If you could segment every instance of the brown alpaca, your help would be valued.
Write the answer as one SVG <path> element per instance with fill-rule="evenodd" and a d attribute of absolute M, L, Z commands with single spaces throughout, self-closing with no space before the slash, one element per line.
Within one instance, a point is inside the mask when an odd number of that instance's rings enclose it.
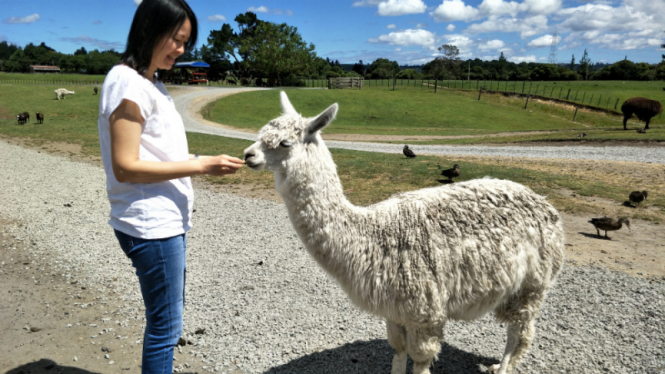
<path fill-rule="evenodd" d="M 649 123 L 652 118 L 662 112 L 663 108 L 662 104 L 657 101 L 641 97 L 634 98 L 630 98 L 623 103 L 621 110 L 624 115 L 623 124 L 625 131 L 627 121 L 634 114 L 642 121 L 646 123 L 645 129 L 649 129 Z"/>

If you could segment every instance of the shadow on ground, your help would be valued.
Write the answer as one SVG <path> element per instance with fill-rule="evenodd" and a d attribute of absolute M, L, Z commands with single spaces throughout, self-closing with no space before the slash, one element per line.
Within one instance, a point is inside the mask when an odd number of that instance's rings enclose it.
<path fill-rule="evenodd" d="M 54 374 L 97 374 L 97 373 L 75 367 L 61 366 L 49 359 L 43 359 L 25 364 L 5 372 L 5 374 Z"/>
<path fill-rule="evenodd" d="M 358 341 L 335 348 L 315 353 L 293 360 L 286 364 L 269 369 L 264 374 L 310 373 L 325 374 L 366 374 L 389 373 L 391 368 L 393 351 L 386 340 L 373 340 L 371 341 Z M 443 342 L 438 361 L 434 363 L 432 372 L 439 374 L 475 374 L 486 372 L 486 367 L 499 362 L 498 359 L 481 356 L 458 349 Z M 407 373 L 412 373 L 412 363 L 409 358 Z"/>

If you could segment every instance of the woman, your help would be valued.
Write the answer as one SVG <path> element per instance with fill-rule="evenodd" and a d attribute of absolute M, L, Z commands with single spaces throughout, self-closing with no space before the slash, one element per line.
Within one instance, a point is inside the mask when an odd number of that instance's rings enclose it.
<path fill-rule="evenodd" d="M 111 206 L 110 223 L 123 250 L 131 260 L 138 276 L 146 310 L 146 329 L 144 335 L 142 373 L 172 373 L 173 350 L 182 332 L 185 276 L 186 233 L 191 227 L 193 192 L 190 176 L 199 174 L 222 175 L 235 173 L 242 165 L 242 160 L 224 155 L 207 157 L 189 154 L 183 122 L 163 84 L 156 79 L 156 69 L 171 69 L 176 58 L 195 45 L 197 37 L 197 23 L 195 15 L 184 0 L 144 0 L 138 7 L 129 33 L 127 46 L 120 63 L 111 69 L 104 82 L 100 99 L 98 126 L 102 156 L 107 179 L 107 191 Z"/>

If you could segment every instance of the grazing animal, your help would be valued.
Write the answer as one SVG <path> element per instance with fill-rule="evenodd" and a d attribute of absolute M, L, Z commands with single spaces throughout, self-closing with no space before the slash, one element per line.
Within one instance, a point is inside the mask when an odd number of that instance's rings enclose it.
<path fill-rule="evenodd" d="M 70 91 L 64 88 L 60 88 L 55 90 L 54 90 L 56 97 L 57 100 L 63 99 L 64 100 L 65 99 L 65 95 L 71 95 L 75 94 L 75 91 Z"/>
<path fill-rule="evenodd" d="M 634 191 L 629 194 L 629 200 L 634 203 L 637 203 L 639 208 L 641 202 L 645 200 L 647 200 L 648 192 L 646 191 Z"/>
<path fill-rule="evenodd" d="M 408 158 L 415 158 L 416 156 L 416 154 L 410 149 L 408 145 L 405 145 L 403 149 L 403 154 Z"/>
<path fill-rule="evenodd" d="M 455 164 L 452 168 L 441 171 L 441 175 L 447 177 L 448 181 L 452 182 L 452 178 L 459 177 L 460 175 L 460 168 L 458 164 Z"/>
<path fill-rule="evenodd" d="M 93 91 L 94 89 L 94 95 L 97 95 L 98 93 L 98 87 L 94 87 Z"/>
<path fill-rule="evenodd" d="M 314 118 L 304 118 L 296 112 L 285 93 L 281 92 L 282 115 L 271 121 L 260 130 L 257 141 L 243 152 L 246 163 L 252 170 L 269 170 L 274 173 L 276 190 L 284 200 L 292 225 L 310 254 L 325 271 L 334 278 L 357 307 L 386 319 L 388 341 L 395 351 L 391 374 L 405 374 L 408 354 L 414 362 L 413 374 L 428 374 L 430 365 L 439 353 L 445 323 L 449 320 L 474 320 L 491 311 L 499 321 L 507 324 L 507 345 L 500 364 L 493 365 L 490 370 L 505 374 L 525 354 L 534 336 L 534 319 L 564 262 L 564 232 L 558 212 L 545 199 L 524 186 L 513 182 L 488 178 L 469 181 L 446 187 L 428 188 L 396 195 L 384 201 L 366 207 L 354 206 L 346 198 L 331 154 L 319 133 L 336 117 L 338 105 L 334 104 Z"/>
<path fill-rule="evenodd" d="M 618 220 L 612 218 L 605 217 L 601 218 L 592 218 L 589 222 L 596 228 L 597 232 L 597 236 L 600 237 L 600 233 L 599 230 L 605 230 L 605 238 L 609 238 L 607 235 L 607 231 L 613 231 L 621 229 L 624 222 L 630 230 L 630 221 L 626 218 L 621 218 Z"/>
<path fill-rule="evenodd" d="M 44 116 L 44 114 L 39 112 L 36 113 L 36 118 L 38 122 L 38 124 L 43 124 Z"/>
<path fill-rule="evenodd" d="M 623 124 L 625 130 L 627 129 L 626 125 L 627 121 L 634 114 L 642 121 L 646 122 L 645 130 L 649 130 L 649 123 L 652 118 L 662 112 L 663 108 L 662 104 L 660 102 L 646 98 L 640 97 L 627 99 L 622 105 L 621 110 L 624 115 Z"/>
<path fill-rule="evenodd" d="M 29 122 L 30 118 L 30 114 L 27 112 L 23 112 L 22 115 L 24 117 L 25 121 Z"/>
<path fill-rule="evenodd" d="M 16 116 L 18 124 L 25 124 L 26 120 L 26 119 L 23 113 L 19 113 L 21 114 L 17 114 Z"/>
<path fill-rule="evenodd" d="M 586 137 L 587 135 L 587 133 L 582 133 L 577 136 L 579 138 Z"/>

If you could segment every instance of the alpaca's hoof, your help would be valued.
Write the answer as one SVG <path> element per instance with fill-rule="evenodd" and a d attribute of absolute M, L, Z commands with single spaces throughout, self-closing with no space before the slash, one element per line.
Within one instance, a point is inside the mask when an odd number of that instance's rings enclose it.
<path fill-rule="evenodd" d="M 495 364 L 489 367 L 488 368 L 488 373 L 493 374 L 494 374 L 498 373 L 499 367 L 500 369 L 500 364 Z"/>

